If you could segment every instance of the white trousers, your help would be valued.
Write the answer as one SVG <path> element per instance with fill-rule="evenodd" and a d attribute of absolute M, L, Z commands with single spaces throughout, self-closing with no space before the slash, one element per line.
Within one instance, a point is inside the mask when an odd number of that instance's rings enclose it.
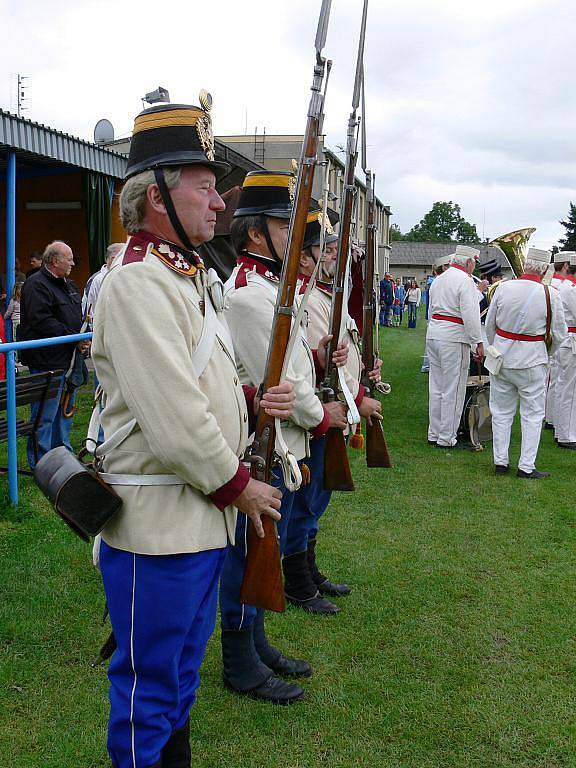
<path fill-rule="evenodd" d="M 493 446 L 494 465 L 506 466 L 509 464 L 509 447 L 512 425 L 514 420 L 519 398 L 522 436 L 521 445 L 521 453 L 518 468 L 527 473 L 534 471 L 545 410 L 547 366 L 542 364 L 526 369 L 507 369 L 502 367 L 498 375 L 490 375 L 490 408 L 492 416 Z"/>
<path fill-rule="evenodd" d="M 556 355 L 555 355 L 550 358 L 549 362 L 546 392 L 545 417 L 545 421 L 549 424 L 554 424 L 556 404 L 556 382 L 558 373 Z"/>
<path fill-rule="evenodd" d="M 555 435 L 560 443 L 576 442 L 576 357 L 571 348 L 560 348 L 556 354 L 557 372 L 556 377 L 554 423 L 555 429 Z"/>
<path fill-rule="evenodd" d="M 443 341 L 431 339 L 426 342 L 430 366 L 429 375 L 429 418 L 428 439 L 437 442 L 440 446 L 451 447 L 457 442 L 457 432 L 464 404 L 470 359 L 470 347 L 467 343 Z"/>

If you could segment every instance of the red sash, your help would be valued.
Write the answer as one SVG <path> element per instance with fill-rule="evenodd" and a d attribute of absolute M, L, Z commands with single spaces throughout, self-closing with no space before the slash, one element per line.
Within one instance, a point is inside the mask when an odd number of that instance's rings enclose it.
<path fill-rule="evenodd" d="M 455 323 L 455 324 L 464 325 L 463 320 L 459 317 L 447 315 L 439 314 L 433 314 L 432 319 L 436 320 L 447 321 Z"/>
<path fill-rule="evenodd" d="M 497 328 L 496 330 L 496 334 L 504 338 L 521 341 L 532 342 L 537 342 L 546 340 L 544 335 L 531 335 L 515 333 L 510 332 Z"/>

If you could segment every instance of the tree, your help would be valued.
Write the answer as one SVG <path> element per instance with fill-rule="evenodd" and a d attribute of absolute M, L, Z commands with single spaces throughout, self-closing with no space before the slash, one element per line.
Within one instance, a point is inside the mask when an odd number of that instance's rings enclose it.
<path fill-rule="evenodd" d="M 462 217 L 460 206 L 456 203 L 450 202 L 435 202 L 432 208 L 417 225 L 415 225 L 403 238 L 411 241 L 446 242 L 456 241 L 466 243 L 478 243 L 479 239 L 475 225 L 469 223 Z"/>
<path fill-rule="evenodd" d="M 563 250 L 576 251 L 576 205 L 570 201 L 570 208 L 567 219 L 559 221 L 566 231 L 566 236 L 559 240 Z"/>
<path fill-rule="evenodd" d="M 391 243 L 392 242 L 404 240 L 406 236 L 402 234 L 401 230 L 398 224 L 393 224 L 390 226 L 390 230 L 389 234 Z"/>

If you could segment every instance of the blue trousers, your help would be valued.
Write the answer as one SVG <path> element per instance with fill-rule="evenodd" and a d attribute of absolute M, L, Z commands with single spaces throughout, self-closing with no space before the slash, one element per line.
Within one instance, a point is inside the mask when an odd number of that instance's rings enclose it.
<path fill-rule="evenodd" d="M 221 625 L 223 630 L 239 630 L 246 629 L 253 625 L 258 608 L 240 602 L 240 592 L 244 574 L 245 562 L 248 546 L 248 517 L 239 511 L 237 521 L 235 535 L 235 545 L 229 548 L 222 572 L 220 587 L 220 601 Z M 280 543 L 280 550 L 283 554 L 295 494 L 286 490 L 283 480 L 281 476 L 274 479 L 273 485 L 282 492 L 281 519 L 277 524 Z"/>
<path fill-rule="evenodd" d="M 317 535 L 319 525 L 319 521 L 329 505 L 331 492 L 323 489 L 324 459 L 326 437 L 311 440 L 310 447 L 310 456 L 306 461 L 311 471 L 311 482 L 307 485 L 302 487 L 296 492 L 286 539 L 284 554 L 291 555 L 307 550 L 309 540 Z"/>
<path fill-rule="evenodd" d="M 408 326 L 410 328 L 416 328 L 417 314 L 417 307 L 416 303 L 408 302 L 408 321 L 409 319 Z"/>
<path fill-rule="evenodd" d="M 102 542 L 100 554 L 100 564 L 111 622 L 118 645 L 109 665 L 110 695 L 110 714 L 108 736 L 108 751 L 115 768 L 147 768 L 160 760 L 162 750 L 173 732 L 184 727 L 199 684 L 199 671 L 208 641 L 215 627 L 218 582 L 226 550 L 219 549 L 196 553 L 162 556 L 141 555 L 113 548 Z"/>
<path fill-rule="evenodd" d="M 63 445 L 71 451 L 70 434 L 73 418 L 64 418 L 60 402 L 64 383 L 62 383 L 56 397 L 45 401 L 41 421 L 37 430 L 38 452 L 38 459 L 53 448 Z M 27 457 L 30 468 L 34 469 L 36 463 L 34 455 L 34 443 L 30 436 L 27 443 Z M 40 402 L 31 404 L 31 418 L 35 419 L 39 410 Z M 75 393 L 73 393 L 70 400 L 70 407 L 74 405 Z M 30 374 L 43 372 L 36 369 L 30 369 Z"/>

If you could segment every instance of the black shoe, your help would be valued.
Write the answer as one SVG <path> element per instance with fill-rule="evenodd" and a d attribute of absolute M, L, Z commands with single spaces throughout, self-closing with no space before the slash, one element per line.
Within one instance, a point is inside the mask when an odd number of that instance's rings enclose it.
<path fill-rule="evenodd" d="M 326 595 L 338 597 L 345 596 L 351 594 L 351 589 L 346 583 L 334 583 L 327 579 L 324 582 L 318 585 L 318 589 L 322 595 Z"/>
<path fill-rule="evenodd" d="M 254 628 L 250 627 L 247 629 L 238 631 L 230 630 L 222 630 L 221 636 L 223 660 L 223 676 L 228 686 L 239 692 L 244 692 L 258 687 L 272 676 L 273 672 L 262 660 L 256 650 L 254 639 Z"/>
<path fill-rule="evenodd" d="M 312 676 L 312 669 L 309 663 L 304 660 L 290 658 L 285 656 L 281 651 L 270 644 L 265 632 L 265 611 L 258 608 L 253 630 L 254 642 L 256 650 L 263 663 L 273 671 L 276 675 L 293 678 L 308 677 Z"/>
<path fill-rule="evenodd" d="M 544 472 L 540 472 L 535 469 L 530 473 L 525 472 L 519 469 L 517 471 L 517 477 L 519 478 L 536 480 L 550 477 L 550 473 Z"/>
<path fill-rule="evenodd" d="M 432 440 L 428 439 L 428 445 L 433 446 L 437 446 L 437 441 Z"/>
<path fill-rule="evenodd" d="M 436 448 L 446 451 L 463 450 L 467 449 L 468 447 L 464 442 L 457 441 L 455 445 L 451 446 L 443 446 L 436 442 Z"/>
<path fill-rule="evenodd" d="M 572 442 L 557 442 L 558 447 L 561 448 L 569 450 L 576 450 L 576 443 Z"/>
<path fill-rule="evenodd" d="M 495 474 L 498 475 L 504 475 L 508 474 L 510 470 L 510 466 L 508 465 L 495 465 Z"/>
<path fill-rule="evenodd" d="M 280 705 L 287 705 L 295 702 L 303 698 L 304 692 L 302 688 L 296 684 L 287 682 L 273 675 L 257 687 L 247 690 L 240 690 L 234 687 L 227 678 L 223 674 L 223 681 L 226 687 L 238 694 L 245 695 L 254 699 Z"/>
<path fill-rule="evenodd" d="M 162 751 L 161 768 L 191 768 L 191 757 L 190 740 L 189 719 L 182 728 L 173 732 L 170 738 Z"/>
<path fill-rule="evenodd" d="M 321 596 L 318 588 L 312 578 L 309 567 L 307 551 L 283 557 L 282 562 L 285 580 L 285 594 L 287 599 L 291 604 L 302 608 L 307 612 L 326 615 L 338 613 L 341 609 Z"/>
<path fill-rule="evenodd" d="M 335 583 L 319 571 L 316 560 L 316 546 L 317 540 L 315 536 L 309 539 L 307 551 L 308 565 L 310 574 L 320 593 L 335 596 L 345 596 L 350 594 L 352 590 L 346 583 Z"/>
<path fill-rule="evenodd" d="M 554 429 L 554 425 L 548 422 L 545 422 L 544 425 L 544 429 L 547 430 L 552 430 Z"/>

